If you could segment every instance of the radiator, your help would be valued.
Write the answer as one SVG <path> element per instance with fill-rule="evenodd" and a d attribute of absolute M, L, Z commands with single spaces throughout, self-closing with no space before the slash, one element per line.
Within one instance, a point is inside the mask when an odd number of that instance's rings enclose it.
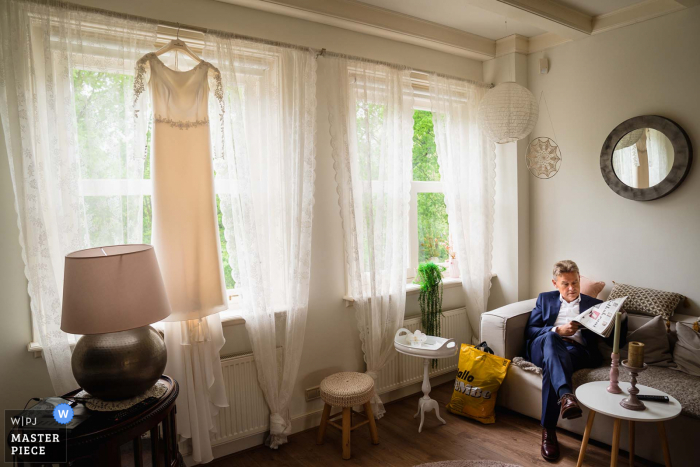
<path fill-rule="evenodd" d="M 229 403 L 229 407 L 219 409 L 219 415 L 215 419 L 216 433 L 211 434 L 212 446 L 223 444 L 242 438 L 265 432 L 269 429 L 269 410 L 258 382 L 255 362 L 252 353 L 236 356 L 222 357 L 221 361 L 223 376 Z"/>
<path fill-rule="evenodd" d="M 423 381 L 423 359 L 397 353 L 395 357 L 391 359 L 381 371 L 377 383 L 377 393 L 382 394 Z M 469 328 L 468 320 L 465 307 L 444 312 L 440 321 L 441 337 L 455 338 L 458 349 L 461 343 L 470 343 Z M 430 369 L 429 374 L 431 378 L 457 369 L 458 355 L 450 358 L 438 359 L 436 367 Z M 414 331 L 420 328 L 420 317 L 404 320 L 404 327 L 410 331 Z"/>
<path fill-rule="evenodd" d="M 253 355 L 250 353 L 241 355 L 223 356 L 221 360 L 223 376 L 230 407 L 221 408 L 215 420 L 216 432 L 211 434 L 212 446 L 220 445 L 268 431 L 269 427 L 269 411 L 258 383 L 256 366 Z M 385 393 L 423 380 L 423 359 L 397 354 L 382 370 L 378 379 L 378 393 Z M 443 337 L 454 337 L 458 345 L 463 342 L 469 342 L 467 315 L 465 308 L 444 312 L 440 322 Z M 430 370 L 430 377 L 446 373 L 457 369 L 457 356 L 451 358 L 438 360 L 438 366 Z M 412 331 L 420 327 L 420 317 L 404 320 L 404 327 Z M 282 351 L 281 346 L 278 351 Z"/>

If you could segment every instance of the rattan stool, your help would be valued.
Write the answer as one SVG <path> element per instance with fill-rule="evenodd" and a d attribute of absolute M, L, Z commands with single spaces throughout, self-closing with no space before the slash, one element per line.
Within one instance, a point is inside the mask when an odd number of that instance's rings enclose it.
<path fill-rule="evenodd" d="M 331 375 L 322 381 L 320 387 L 320 395 L 325 403 L 321 422 L 318 433 L 317 444 L 323 444 L 327 423 L 342 431 L 343 451 L 342 459 L 351 459 L 351 448 L 350 443 L 352 431 L 368 423 L 373 444 L 379 444 L 379 438 L 370 402 L 374 392 L 374 382 L 371 376 L 362 373 L 352 372 L 342 372 Z M 352 426 L 352 413 L 366 417 L 365 421 Z M 331 407 L 342 407 L 342 412 L 330 417 Z M 354 411 L 351 407 L 363 405 L 366 413 L 362 414 Z M 342 426 L 332 421 L 342 416 Z"/>

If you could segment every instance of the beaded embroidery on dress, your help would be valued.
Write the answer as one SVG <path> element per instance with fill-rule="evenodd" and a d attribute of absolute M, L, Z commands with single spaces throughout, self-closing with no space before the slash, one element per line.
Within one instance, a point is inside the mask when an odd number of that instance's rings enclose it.
<path fill-rule="evenodd" d="M 213 177 L 212 148 L 210 133 L 209 94 L 213 93 L 218 102 L 219 120 L 223 123 L 224 107 L 224 96 L 220 70 L 203 60 L 190 70 L 180 71 L 169 68 L 152 52 L 137 61 L 134 83 L 134 98 L 135 118 L 142 118 L 137 109 L 145 107 L 137 105 L 144 94 L 148 94 L 153 117 L 151 153 L 151 176 L 153 183 L 152 205 L 153 209 L 152 240 L 173 313 L 165 321 L 180 321 L 200 319 L 228 308 L 222 267 Z"/>

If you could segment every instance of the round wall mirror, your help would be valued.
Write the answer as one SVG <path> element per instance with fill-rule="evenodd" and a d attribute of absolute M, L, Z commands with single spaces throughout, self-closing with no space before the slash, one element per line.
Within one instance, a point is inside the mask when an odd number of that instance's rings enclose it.
<path fill-rule="evenodd" d="M 688 137 L 681 127 L 671 120 L 657 116 L 640 116 L 628 120 L 617 126 L 607 138 L 601 152 L 600 165 L 602 174 L 609 187 L 619 195 L 632 200 L 646 201 L 660 198 L 674 190 L 683 180 L 689 171 L 692 160 L 692 149 Z"/>

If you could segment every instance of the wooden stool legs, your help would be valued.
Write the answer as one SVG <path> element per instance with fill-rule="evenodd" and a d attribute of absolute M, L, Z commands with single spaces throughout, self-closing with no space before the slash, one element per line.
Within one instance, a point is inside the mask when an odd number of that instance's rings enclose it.
<path fill-rule="evenodd" d="M 325 404 L 324 407 L 321 421 L 317 437 L 317 444 L 323 444 L 324 442 L 325 434 L 329 416 L 330 416 L 331 407 L 329 404 Z"/>
<path fill-rule="evenodd" d="M 372 443 L 375 445 L 379 444 L 379 440 L 378 433 L 373 413 L 371 405 L 372 403 L 368 402 L 364 404 L 365 412 L 369 422 L 369 426 Z"/>
<path fill-rule="evenodd" d="M 351 425 L 352 409 L 349 407 L 343 407 L 342 424 L 342 455 L 343 459 L 350 459 L 351 453 L 351 433 L 352 429 Z"/>
<path fill-rule="evenodd" d="M 342 455 L 343 459 L 350 459 L 351 455 L 351 432 L 365 424 L 369 425 L 371 441 L 375 445 L 379 443 L 378 431 L 370 403 L 368 402 L 364 404 L 366 420 L 352 427 L 352 414 L 353 412 L 351 407 L 344 407 L 341 414 L 330 417 L 331 406 L 325 403 L 317 437 L 317 444 L 324 444 L 326 428 L 329 423 L 331 425 L 342 430 Z M 341 415 L 342 418 L 342 426 L 332 421 Z"/>

